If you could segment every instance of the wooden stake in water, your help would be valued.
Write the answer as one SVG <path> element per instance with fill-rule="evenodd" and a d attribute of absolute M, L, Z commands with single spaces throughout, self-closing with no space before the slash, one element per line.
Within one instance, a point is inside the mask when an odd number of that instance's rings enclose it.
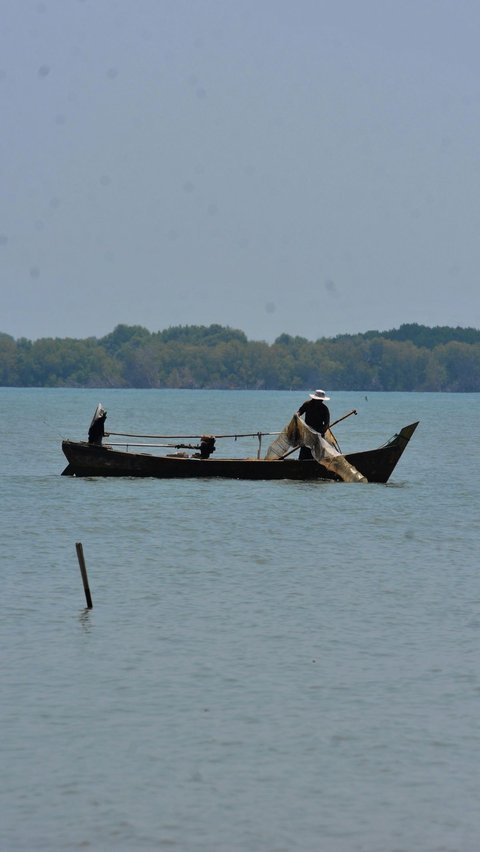
<path fill-rule="evenodd" d="M 83 551 L 83 546 L 79 541 L 76 545 L 76 549 L 83 583 L 86 598 L 87 608 L 91 609 L 93 606 L 89 587 L 87 571 Z"/>

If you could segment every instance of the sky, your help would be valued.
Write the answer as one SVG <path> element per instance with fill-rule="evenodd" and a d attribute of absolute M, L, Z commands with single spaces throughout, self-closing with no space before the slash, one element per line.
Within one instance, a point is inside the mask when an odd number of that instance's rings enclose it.
<path fill-rule="evenodd" d="M 2 0 L 0 38 L 0 333 L 35 340 L 44 337 L 103 337 L 121 323 L 142 326 L 153 332 L 173 326 L 222 324 L 243 330 L 249 339 L 271 341 L 283 333 L 315 339 L 372 330 L 389 330 L 405 323 L 480 327 L 480 4 L 475 0 L 135 0 Z"/>

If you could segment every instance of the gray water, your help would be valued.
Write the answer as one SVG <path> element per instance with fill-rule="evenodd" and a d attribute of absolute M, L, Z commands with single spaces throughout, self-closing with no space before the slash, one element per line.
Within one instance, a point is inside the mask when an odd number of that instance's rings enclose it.
<path fill-rule="evenodd" d="M 0 846 L 1 850 L 162 850 L 256 852 L 475 852 L 479 847 L 480 590 L 478 548 L 480 489 L 478 439 L 479 395 L 334 393 L 330 406 L 333 419 L 355 407 L 359 411 L 335 429 L 344 452 L 374 448 L 412 420 L 422 421 L 388 485 L 288 482 L 117 480 L 62 477 L 61 437 L 84 438 L 98 401 L 108 409 L 107 427 L 115 431 L 218 433 L 280 429 L 305 397 L 302 393 L 1 389 L 0 547 L 2 586 L 0 714 L 2 736 Z M 83 543 L 94 607 L 87 611 L 74 545 Z M 257 439 L 241 439 L 232 446 L 235 454 L 255 455 Z"/>

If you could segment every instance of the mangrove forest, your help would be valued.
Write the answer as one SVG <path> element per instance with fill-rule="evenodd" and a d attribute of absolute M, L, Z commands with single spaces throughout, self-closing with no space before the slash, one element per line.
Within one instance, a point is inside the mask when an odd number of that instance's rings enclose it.
<path fill-rule="evenodd" d="M 473 328 L 431 327 L 415 324 L 401 325 L 398 329 L 337 336 L 310 341 L 300 336 L 281 335 L 272 343 L 249 340 L 242 331 L 216 324 L 205 326 L 188 325 L 152 332 L 143 327 L 121 324 L 104 337 L 80 339 L 67 338 L 17 339 L 0 332 L 0 387 L 72 387 L 258 389 L 290 389 L 295 390 L 322 387 L 332 390 L 480 392 L 480 331 Z"/>

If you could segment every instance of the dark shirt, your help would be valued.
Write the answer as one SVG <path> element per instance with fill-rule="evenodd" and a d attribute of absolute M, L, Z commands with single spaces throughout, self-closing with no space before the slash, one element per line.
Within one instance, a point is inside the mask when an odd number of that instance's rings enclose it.
<path fill-rule="evenodd" d="M 305 401 L 298 411 L 299 416 L 305 413 L 305 423 L 323 436 L 325 432 L 329 427 L 330 419 L 330 415 L 328 407 L 320 400 L 308 399 L 310 400 Z"/>
<path fill-rule="evenodd" d="M 298 411 L 299 416 L 305 413 L 305 423 L 323 436 L 325 432 L 329 427 L 330 419 L 330 415 L 328 407 L 320 400 L 309 399 L 302 405 Z M 299 455 L 299 460 L 309 460 L 313 458 L 310 449 L 306 447 L 301 447 Z"/>

